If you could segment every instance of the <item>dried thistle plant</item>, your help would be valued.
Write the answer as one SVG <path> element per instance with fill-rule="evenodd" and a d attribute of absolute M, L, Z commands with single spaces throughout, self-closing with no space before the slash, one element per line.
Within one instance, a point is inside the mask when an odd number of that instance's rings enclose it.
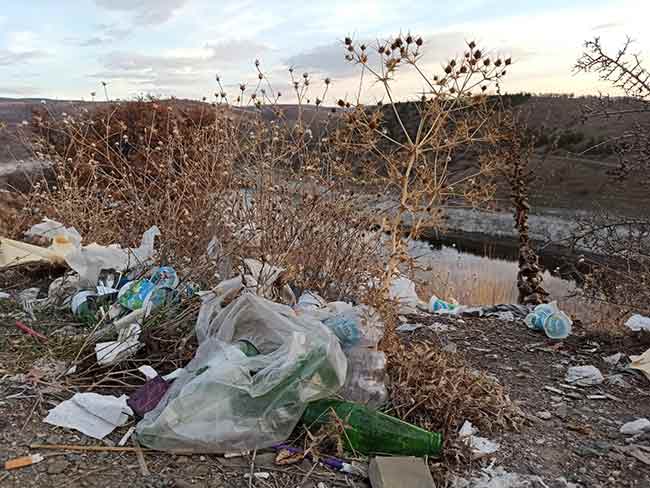
<path fill-rule="evenodd" d="M 492 198 L 494 187 L 485 179 L 495 173 L 498 162 L 488 156 L 480 157 L 478 167 L 461 173 L 454 171 L 453 162 L 460 152 L 496 144 L 501 136 L 497 127 L 489 122 L 498 108 L 486 95 L 490 88 L 497 88 L 511 59 L 491 59 L 473 42 L 468 43 L 464 56 L 448 61 L 440 76 L 432 76 L 424 72 L 421 65 L 424 41 L 411 35 L 405 36 L 400 35 L 385 42 L 378 42 L 372 49 L 349 38 L 344 41 L 347 61 L 358 65 L 361 70 L 360 88 L 364 76 L 370 76 L 382 89 L 388 102 L 375 110 L 368 110 L 359 102 L 361 91 L 356 104 L 341 101 L 338 105 L 352 105 L 355 110 L 349 113 L 348 122 L 357 130 L 348 141 L 348 146 L 365 144 L 368 152 L 373 157 L 359 169 L 369 181 L 382 186 L 388 194 L 394 195 L 396 202 L 394 210 L 385 223 L 385 229 L 391 233 L 390 255 L 383 285 L 386 289 L 392 277 L 409 258 L 403 237 L 417 238 L 424 226 L 439 226 L 442 207 L 452 199 L 460 198 L 475 205 Z M 408 120 L 395 97 L 394 84 L 396 73 L 412 69 L 429 90 L 415 106 L 416 114 Z M 381 124 L 389 117 L 393 119 L 390 129 Z M 378 58 L 377 68 L 372 65 L 371 55 Z"/>

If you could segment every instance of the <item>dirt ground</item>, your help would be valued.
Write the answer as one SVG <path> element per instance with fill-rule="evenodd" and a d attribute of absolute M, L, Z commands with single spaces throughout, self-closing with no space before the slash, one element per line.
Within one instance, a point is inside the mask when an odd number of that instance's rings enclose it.
<path fill-rule="evenodd" d="M 633 444 L 650 447 L 650 431 L 632 440 L 618 432 L 623 423 L 650 415 L 650 380 L 624 369 L 625 357 L 619 365 L 609 365 L 603 358 L 619 352 L 628 355 L 640 354 L 650 347 L 650 337 L 631 335 L 615 338 L 588 333 L 578 325 L 569 339 L 561 342 L 547 341 L 544 335 L 529 330 L 520 322 L 508 322 L 487 318 L 456 319 L 436 317 L 419 318 L 423 324 L 443 323 L 451 326 L 446 332 L 434 332 L 429 326 L 400 335 L 403 342 L 429 340 L 463 355 L 472 366 L 496 377 L 523 412 L 526 419 L 520 431 L 502 432 L 489 437 L 501 445 L 493 459 L 486 459 L 470 467 L 474 473 L 491 463 L 513 473 L 539 476 L 544 482 L 521 485 L 542 488 L 579 487 L 650 487 L 650 466 L 630 455 Z M 24 362 L 16 360 L 5 346 L 0 351 L 0 462 L 28 454 L 40 453 L 47 456 L 45 460 L 33 466 L 13 471 L 0 470 L 0 487 L 54 486 L 114 487 L 279 487 L 368 486 L 368 482 L 358 477 L 344 477 L 307 461 L 291 466 L 275 466 L 273 452 L 258 452 L 254 464 L 250 457 L 226 459 L 211 455 L 178 455 L 144 452 L 144 467 L 134 453 L 46 451 L 29 448 L 30 443 L 96 445 L 102 444 L 77 432 L 54 427 L 42 422 L 48 410 L 71 394 L 40 384 L 35 386 L 14 375 L 26 372 Z M 568 366 L 592 364 L 601 370 L 606 379 L 601 385 L 581 388 L 567 386 L 564 380 Z M 21 334 L 5 320 L 0 323 L 0 334 L 6 347 Z M 114 446 L 128 429 L 129 424 L 111 434 L 105 443 Z M 268 479 L 246 479 L 251 470 L 269 473 Z"/>

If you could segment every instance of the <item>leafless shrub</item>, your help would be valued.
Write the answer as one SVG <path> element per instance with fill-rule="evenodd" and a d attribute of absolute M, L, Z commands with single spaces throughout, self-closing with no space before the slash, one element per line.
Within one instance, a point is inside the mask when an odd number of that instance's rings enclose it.
<path fill-rule="evenodd" d="M 619 216 L 605 210 L 581 221 L 572 238 L 573 244 L 607 257 L 607 263 L 597 262 L 591 263 L 592 273 L 585 277 L 585 294 L 591 299 L 607 302 L 628 310 L 649 311 L 650 295 L 648 288 L 650 277 L 650 221 L 645 214 L 635 218 Z M 620 49 L 613 54 L 605 49 L 599 38 L 585 42 L 585 50 L 575 67 L 578 72 L 596 73 L 601 80 L 609 82 L 627 96 L 631 102 L 631 108 L 615 109 L 610 98 L 601 98 L 595 103 L 585 108 L 585 117 L 595 118 L 625 117 L 635 113 L 650 113 L 650 74 L 644 66 L 640 56 L 631 52 L 632 41 L 628 38 Z M 634 124 L 631 129 L 607 142 L 614 144 L 619 163 L 617 168 L 611 172 L 614 181 L 623 181 L 634 178 L 650 182 L 650 126 L 647 122 Z"/>

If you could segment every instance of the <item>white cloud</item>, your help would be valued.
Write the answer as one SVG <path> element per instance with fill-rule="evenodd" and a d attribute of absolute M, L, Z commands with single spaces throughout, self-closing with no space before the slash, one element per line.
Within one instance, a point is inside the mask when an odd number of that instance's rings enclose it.
<path fill-rule="evenodd" d="M 181 9 L 189 0 L 95 0 L 97 5 L 108 10 L 130 12 L 134 14 L 134 22 L 137 24 L 152 25 L 164 23 L 172 18 L 177 10 Z"/>

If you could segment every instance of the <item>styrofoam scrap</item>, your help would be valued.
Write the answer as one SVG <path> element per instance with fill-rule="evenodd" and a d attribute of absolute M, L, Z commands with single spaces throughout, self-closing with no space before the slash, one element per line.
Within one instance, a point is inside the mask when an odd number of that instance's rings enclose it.
<path fill-rule="evenodd" d="M 148 365 L 143 365 L 138 368 L 138 369 L 146 378 L 148 380 L 152 379 L 158 376 L 158 374 L 156 370 L 152 367 Z"/>
<path fill-rule="evenodd" d="M 267 472 L 255 472 L 257 473 L 253 473 L 253 477 L 257 479 L 269 479 L 271 473 Z M 244 478 L 248 479 L 251 477 L 250 473 L 245 473 Z"/>

